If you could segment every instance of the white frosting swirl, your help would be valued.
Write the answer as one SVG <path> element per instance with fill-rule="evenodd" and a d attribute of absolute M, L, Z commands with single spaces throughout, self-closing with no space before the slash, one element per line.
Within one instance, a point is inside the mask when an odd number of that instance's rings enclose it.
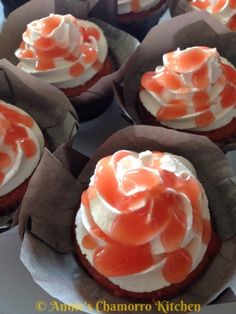
<path fill-rule="evenodd" d="M 143 75 L 141 83 L 140 99 L 144 107 L 162 124 L 172 128 L 196 131 L 205 131 L 217 129 L 231 122 L 236 115 L 236 71 L 232 64 L 220 56 L 216 49 L 212 49 L 203 47 L 193 47 L 182 51 L 178 49 L 174 52 L 168 53 L 163 56 L 163 66 L 158 66 L 154 72 L 148 72 Z M 231 97 L 227 97 L 230 92 Z"/>
<path fill-rule="evenodd" d="M 211 14 L 223 24 L 233 31 L 236 31 L 236 1 L 234 0 L 199 0 L 190 0 L 191 4 L 194 9 L 200 10 L 204 9 Z"/>
<path fill-rule="evenodd" d="M 16 56 L 20 61 L 18 65 L 21 69 L 38 77 L 54 85 L 59 88 L 71 88 L 83 85 L 96 75 L 101 69 L 106 59 L 108 52 L 108 45 L 102 30 L 95 24 L 91 22 L 82 20 L 78 20 L 71 15 L 65 15 L 65 16 L 50 14 L 50 16 L 32 22 L 27 25 L 27 30 L 22 34 L 23 41 L 19 49 L 16 50 Z"/>
<path fill-rule="evenodd" d="M 132 12 L 142 12 L 150 9 L 155 6 L 162 1 L 160 0 L 118 0 L 118 14 L 120 15 Z"/>
<path fill-rule="evenodd" d="M 38 126 L 28 114 L 19 108 L 1 101 L 0 102 L 0 197 L 5 195 L 12 191 L 23 183 L 26 179 L 30 177 L 39 162 L 44 146 L 44 139 L 41 131 Z"/>
<path fill-rule="evenodd" d="M 82 203 L 76 217 L 76 238 L 81 251 L 92 266 L 96 268 L 95 256 L 98 248 L 102 248 L 110 242 L 106 238 L 116 241 L 116 245 L 127 246 L 132 249 L 135 245 L 140 246 L 145 245 L 149 248 L 153 263 L 141 271 L 133 272 L 120 276 L 105 276 L 113 283 L 125 290 L 136 292 L 149 292 L 161 289 L 180 279 L 170 279 L 166 271 L 169 258 L 177 252 L 187 252 L 192 263 L 187 273 L 192 272 L 200 263 L 205 253 L 209 239 L 203 240 L 205 231 L 201 226 L 201 221 L 207 223 L 210 229 L 208 203 L 204 190 L 196 178 L 196 173 L 193 167 L 185 158 L 165 153 L 154 153 L 146 151 L 139 154 L 128 151 L 119 151 L 106 160 L 104 159 L 97 164 L 94 176 L 91 178 L 90 187 L 86 193 L 91 194 L 88 198 L 88 203 L 84 203 L 82 197 Z M 123 233 L 124 229 L 116 234 L 112 231 L 120 219 L 125 221 L 130 213 L 136 215 L 143 215 L 142 218 L 148 226 L 146 231 L 153 227 L 152 222 L 158 210 L 158 204 L 163 212 L 170 207 L 170 219 L 163 221 L 161 215 L 156 222 L 162 219 L 162 224 L 152 235 L 140 237 L 141 230 L 138 222 L 133 222 L 136 231 L 134 236 L 133 231 L 126 230 L 129 234 Z M 120 207 L 119 202 L 117 208 L 107 202 L 107 198 L 100 193 L 100 188 L 95 184 L 107 165 L 113 169 L 118 187 L 119 192 L 125 200 L 126 209 Z M 173 243 L 179 237 L 175 231 L 179 226 L 178 207 L 185 218 L 185 230 L 179 243 Z M 177 187 L 180 182 L 191 186 L 194 191 L 194 196 L 189 197 L 191 189 L 185 192 Z M 143 214 L 142 210 L 152 198 L 152 194 L 158 203 L 150 205 L 147 217 Z M 84 240 L 88 235 L 97 245 L 97 247 L 86 247 Z M 164 238 L 169 227 L 171 230 L 172 240 L 168 236 Z M 170 203 L 162 202 L 162 196 L 168 202 L 173 197 L 175 201 Z M 178 215 L 177 221 L 173 225 L 172 215 Z M 94 230 L 99 229 L 103 232 L 103 236 L 99 236 Z M 104 181 L 107 180 L 107 189 L 113 183 L 104 177 Z M 177 186 L 174 182 L 173 177 L 179 180 Z M 158 192 L 160 187 L 165 187 L 159 195 Z M 137 175 L 141 170 L 141 180 Z M 88 192 L 92 187 L 92 193 Z M 111 265 L 116 269 L 117 265 Z M 140 192 L 143 197 L 139 198 Z M 196 207 L 199 211 L 197 215 Z M 93 221 L 91 224 L 91 216 Z"/>

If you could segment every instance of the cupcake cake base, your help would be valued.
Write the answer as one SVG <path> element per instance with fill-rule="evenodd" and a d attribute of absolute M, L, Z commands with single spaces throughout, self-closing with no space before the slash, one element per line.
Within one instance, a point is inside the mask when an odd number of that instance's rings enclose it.
<path fill-rule="evenodd" d="M 15 211 L 21 200 L 22 200 L 27 188 L 30 178 L 28 178 L 19 186 L 15 189 L 9 193 L 5 195 L 0 197 L 0 217 L 3 216 L 7 215 Z"/>

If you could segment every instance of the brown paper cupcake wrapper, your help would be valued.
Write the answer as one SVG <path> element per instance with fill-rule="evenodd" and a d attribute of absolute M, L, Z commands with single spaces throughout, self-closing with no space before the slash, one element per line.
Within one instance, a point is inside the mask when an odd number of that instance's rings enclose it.
<path fill-rule="evenodd" d="M 59 90 L 52 86 L 47 84 L 42 81 L 23 72 L 6 60 L 0 60 L 0 100 L 3 100 L 24 110 L 34 119 L 41 129 L 44 135 L 47 147 L 52 151 L 73 136 L 77 130 L 78 126 L 78 119 L 75 111 L 70 103 L 64 95 Z M 0 226 L 1 230 L 9 228 L 14 212 L 10 215 L 1 217 L 0 222 Z"/>
<path fill-rule="evenodd" d="M 183 14 L 188 13 L 195 10 L 189 4 L 188 0 L 178 0 L 172 1 L 174 0 L 168 0 L 169 9 L 172 16 L 180 15 Z"/>
<path fill-rule="evenodd" d="M 221 56 L 229 60 L 236 67 L 236 34 L 227 30 L 222 24 L 205 12 L 193 12 L 173 18 L 169 21 L 160 24 L 152 29 L 130 59 L 127 65 L 122 86 L 115 83 L 115 94 L 118 102 L 124 111 L 135 124 L 142 124 L 142 123 L 137 111 L 137 107 L 141 76 L 148 71 L 153 71 L 159 65 L 163 65 L 162 57 L 165 53 L 176 50 L 177 48 L 184 49 L 193 46 L 208 46 L 213 48 L 217 48 Z M 221 147 L 226 151 L 236 147 L 236 137 L 232 139 L 229 146 L 224 145 L 228 143 L 221 143 Z"/>
<path fill-rule="evenodd" d="M 32 0 L 30 1 L 13 12 L 7 19 L 0 36 L 0 58 L 6 58 L 15 65 L 19 62 L 14 53 L 21 43 L 22 35 L 25 30 L 28 23 L 34 20 L 47 16 L 51 13 L 64 15 L 69 13 L 78 18 L 87 19 L 93 16 L 97 17 L 102 16 L 101 12 L 102 8 L 99 0 L 95 1 L 89 0 L 80 1 L 76 0 Z M 131 55 L 136 49 L 139 44 L 138 40 L 126 33 L 100 20 L 92 20 L 102 28 L 108 41 L 109 49 L 112 58 L 115 62 L 116 67 L 115 72 L 105 76 L 85 92 L 84 92 L 79 96 L 71 98 L 71 101 L 79 114 L 86 120 L 86 116 L 88 112 L 88 106 L 90 111 L 93 111 L 93 107 L 103 103 L 109 105 L 112 97 L 112 84 L 113 80 L 121 81 L 123 74 L 122 69 Z M 90 15 L 89 10 L 93 10 Z"/>
<path fill-rule="evenodd" d="M 0 234 L 6 231 L 11 228 L 12 224 L 13 216 L 12 212 L 11 214 L 3 216 L 0 216 Z"/>
<path fill-rule="evenodd" d="M 72 253 L 74 253 L 74 246 L 72 233 L 76 211 L 79 207 L 81 195 L 88 185 L 96 164 L 103 157 L 109 155 L 120 149 L 126 149 L 140 152 L 148 149 L 173 153 L 187 158 L 195 167 L 198 177 L 206 192 L 217 232 L 220 236 L 223 242 L 221 250 L 206 272 L 195 284 L 191 285 L 184 295 L 174 299 L 176 302 L 181 299 L 188 303 L 198 303 L 205 304 L 211 301 L 227 287 L 236 288 L 233 283 L 235 268 L 236 248 L 235 235 L 236 217 L 235 213 L 236 207 L 236 180 L 222 151 L 205 137 L 193 135 L 157 127 L 147 126 L 134 126 L 123 129 L 112 136 L 96 151 L 93 157 L 89 160 L 79 153 L 75 152 L 68 144 L 60 148 L 54 155 L 46 151 L 31 181 L 22 205 L 20 216 L 20 235 L 24 237 L 21 258 L 36 282 L 50 294 L 65 303 L 95 303 L 100 299 L 104 299 L 109 303 L 126 303 L 122 300 L 115 298 L 105 292 L 75 263 Z M 92 313 L 88 308 L 82 310 Z"/>

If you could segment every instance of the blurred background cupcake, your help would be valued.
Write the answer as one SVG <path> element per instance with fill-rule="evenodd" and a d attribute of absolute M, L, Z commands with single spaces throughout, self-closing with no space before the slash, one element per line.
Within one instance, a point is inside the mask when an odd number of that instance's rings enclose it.
<path fill-rule="evenodd" d="M 134 122 L 155 125 L 161 125 L 166 127 L 208 136 L 212 140 L 222 146 L 236 141 L 236 87 L 235 83 L 236 73 L 235 67 L 236 63 L 235 35 L 215 19 L 205 12 L 191 12 L 187 14 L 176 17 L 152 29 L 133 56 L 128 64 L 124 80 L 123 93 L 117 92 L 119 102 Z"/>
<path fill-rule="evenodd" d="M 31 177 L 37 167 L 42 156 L 45 147 L 52 152 L 60 145 L 75 135 L 78 125 L 77 116 L 72 106 L 65 96 L 58 90 L 54 87 L 42 81 L 23 72 L 5 60 L 0 60 L 0 67 L 1 74 L 0 81 L 1 88 L 0 89 L 0 231 L 6 230 L 10 225 L 13 214 L 22 200 L 27 189 L 28 184 Z"/>
<path fill-rule="evenodd" d="M 229 29 L 236 32 L 236 0 L 178 0 L 170 2 L 170 10 L 172 15 L 176 15 L 186 13 L 192 10 L 203 10 L 209 13 Z"/>
<path fill-rule="evenodd" d="M 117 0 L 117 5 L 118 23 L 120 27 L 134 36 L 135 36 L 140 40 L 142 40 L 150 29 L 157 24 L 166 11 L 168 7 L 167 0 Z"/>
<path fill-rule="evenodd" d="M 168 7 L 167 0 L 98 0 L 98 5 L 100 8 L 102 16 L 104 13 L 104 20 L 108 21 L 117 26 L 119 25 L 119 27 L 141 40 L 142 40 L 150 29 L 152 27 L 158 23 L 160 19 L 166 11 Z M 6 18 L 13 10 L 22 5 L 30 0 L 6 0 L 2 1 L 4 8 L 4 13 Z M 92 2 L 88 1 L 88 4 L 93 6 Z M 113 20 L 117 18 L 117 21 Z"/>
<path fill-rule="evenodd" d="M 22 199 L 27 188 L 27 185 L 30 177 L 33 173 L 42 155 L 44 148 L 44 138 L 42 132 L 36 122 L 24 111 L 17 107 L 0 100 L 0 216 L 6 215 L 15 210 Z"/>
<path fill-rule="evenodd" d="M 96 19 L 88 20 L 89 8 L 87 2 L 74 0 L 66 1 L 58 0 L 55 5 L 55 0 L 43 1 L 32 0 L 20 7 L 11 14 L 6 22 L 0 37 L 0 41 L 5 43 L 0 50 L 0 57 L 5 57 L 23 70 L 36 76 L 54 85 L 63 91 L 75 106 L 81 121 L 92 119 L 103 112 L 110 105 L 112 98 L 112 83 L 114 79 L 119 80 L 122 75 L 122 71 L 116 72 L 122 68 L 139 44 L 138 40 L 126 33 L 106 23 Z M 10 34 L 17 24 L 17 32 L 14 31 L 14 38 L 9 39 Z"/>

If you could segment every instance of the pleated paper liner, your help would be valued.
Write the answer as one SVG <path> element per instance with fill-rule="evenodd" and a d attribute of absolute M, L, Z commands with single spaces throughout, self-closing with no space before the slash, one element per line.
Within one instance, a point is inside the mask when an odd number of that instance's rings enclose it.
<path fill-rule="evenodd" d="M 194 11 L 194 10 L 189 3 L 189 1 L 187 0 L 178 0 L 172 1 L 174 0 L 168 0 L 168 3 L 171 15 L 174 16 L 175 16 L 187 13 Z"/>
<path fill-rule="evenodd" d="M 148 34 L 144 40 L 128 62 L 124 76 L 124 80 L 122 84 L 119 83 L 115 84 L 115 92 L 117 101 L 129 118 L 136 124 L 151 124 L 162 125 L 144 109 L 140 114 L 140 104 L 139 98 L 140 81 L 143 74 L 148 71 L 152 71 L 158 66 L 163 64 L 162 58 L 165 53 L 176 50 L 177 48 L 184 49 L 194 46 L 206 46 L 217 49 L 220 55 L 236 66 L 236 34 L 227 30 L 222 24 L 205 12 L 194 12 L 176 17 L 153 28 Z M 213 140 L 226 152 L 236 148 L 236 119 L 234 119 L 232 124 L 227 126 L 216 132 L 215 131 L 205 133 Z M 188 132 L 188 130 L 183 131 Z"/>
<path fill-rule="evenodd" d="M 204 273 L 179 296 L 168 300 L 175 302 L 182 300 L 187 303 L 194 303 L 207 304 L 216 298 L 221 292 L 230 287 L 234 289 L 236 246 L 235 238 L 236 224 L 235 208 L 236 204 L 236 180 L 222 151 L 206 137 L 199 136 L 152 126 L 132 126 L 119 131 L 109 138 L 95 153 L 90 159 L 73 150 L 70 143 L 63 146 L 53 154 L 46 151 L 31 181 L 22 205 L 20 216 L 20 233 L 23 240 L 21 259 L 36 282 L 52 296 L 67 304 L 95 304 L 99 300 L 105 300 L 110 304 L 126 304 L 125 300 L 114 297 L 101 288 L 76 262 L 74 258 L 75 248 L 73 234 L 75 214 L 79 207 L 81 195 L 88 185 L 96 164 L 102 157 L 112 154 L 118 150 L 125 149 L 139 152 L 147 150 L 168 152 L 185 157 L 192 163 L 205 190 L 209 201 L 209 205 L 216 230 L 222 241 L 221 250 Z M 88 313 L 97 313 L 85 306 L 82 310 Z"/>
<path fill-rule="evenodd" d="M 69 97 L 70 100 L 80 117 L 80 121 L 85 121 L 94 118 L 106 110 L 110 104 L 112 99 L 112 84 L 113 80 L 121 81 L 123 74 L 123 69 L 127 61 L 139 44 L 138 40 L 130 35 L 98 19 L 90 19 L 94 16 L 98 17 L 101 13 L 97 8 L 98 1 L 87 0 L 83 1 L 71 0 L 63 1 L 65 0 L 31 0 L 11 13 L 4 26 L 0 38 L 0 58 L 6 58 L 16 66 L 19 61 L 14 54 L 21 42 L 23 33 L 30 22 L 47 16 L 51 13 L 63 15 L 70 14 L 80 19 L 88 19 L 97 24 L 102 28 L 108 41 L 109 51 L 109 55 L 113 62 L 113 73 L 104 76 L 92 86 L 77 96 Z M 91 9 L 92 13 L 90 14 Z"/>
<path fill-rule="evenodd" d="M 47 148 L 53 152 L 56 149 L 63 143 L 75 135 L 78 127 L 78 118 L 74 109 L 64 94 L 54 87 L 28 74 L 23 72 L 6 60 L 0 60 L 0 99 L 24 110 L 36 121 L 44 135 L 45 141 Z M 14 203 L 11 207 L 9 203 L 5 211 L 2 207 L 0 217 L 1 215 L 0 223 L 1 231 L 8 229 L 11 223 L 14 211 L 19 203 L 19 197 L 23 195 L 27 186 L 27 181 L 22 186 L 16 189 L 17 196 L 12 195 L 10 196 Z"/>

